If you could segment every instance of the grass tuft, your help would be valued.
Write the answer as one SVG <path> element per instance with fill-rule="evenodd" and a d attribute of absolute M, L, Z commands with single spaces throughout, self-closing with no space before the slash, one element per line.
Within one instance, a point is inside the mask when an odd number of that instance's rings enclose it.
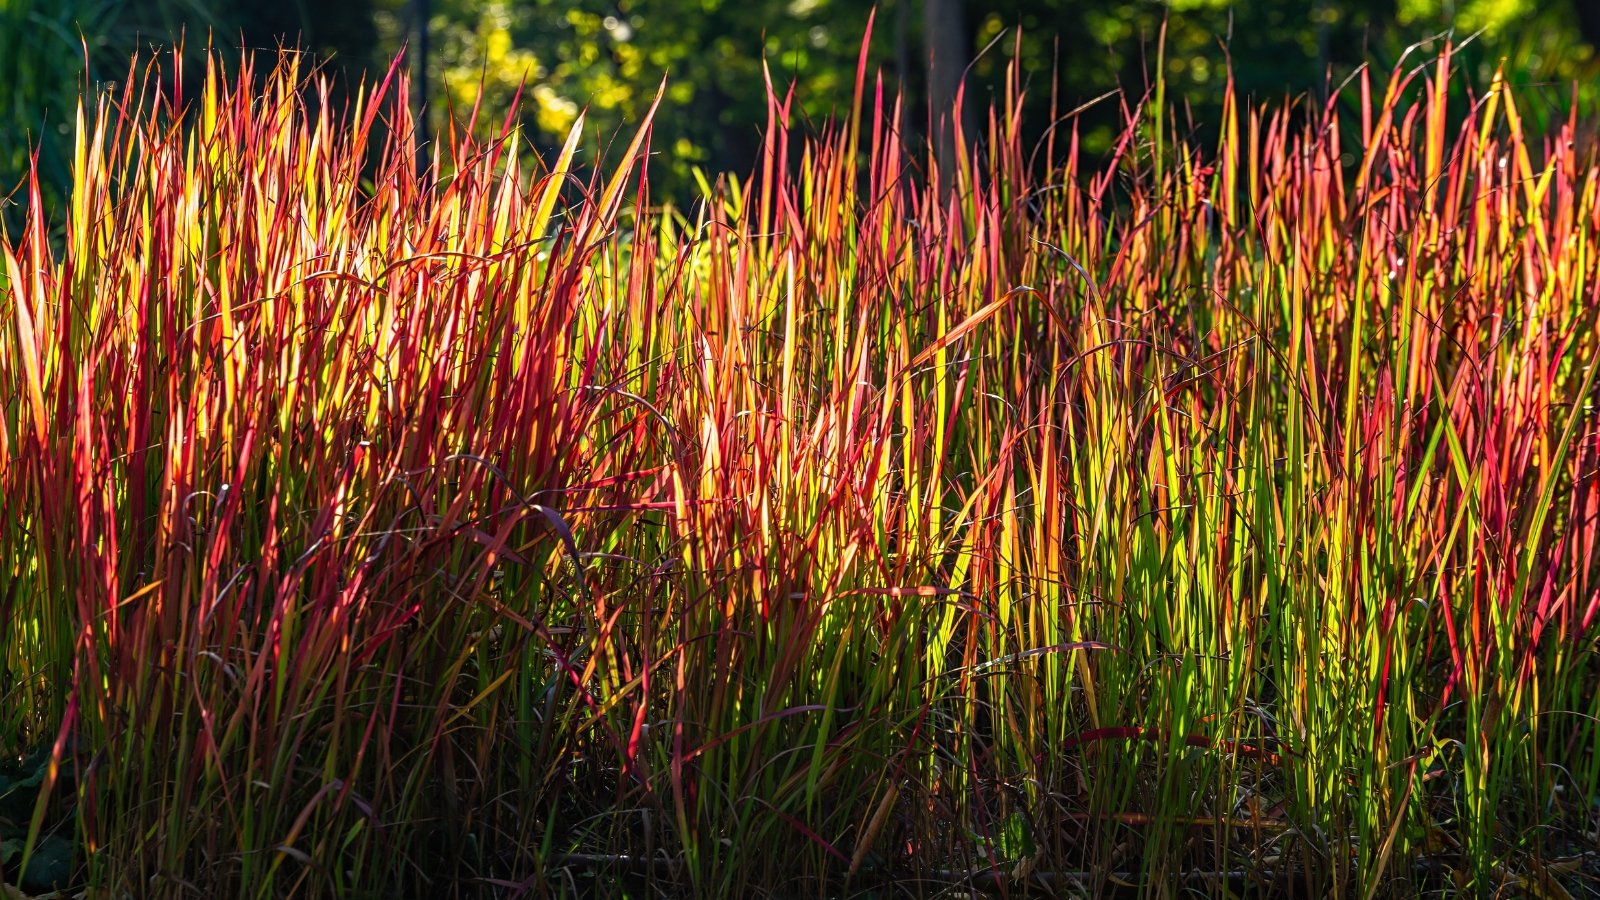
<path fill-rule="evenodd" d="M 790 97 L 772 92 L 762 155 L 750 179 L 717 181 L 688 212 L 650 205 L 648 119 L 609 167 L 582 165 L 581 125 L 549 169 L 507 133 L 480 143 L 468 127 L 419 145 L 399 68 L 341 108 L 295 54 L 197 73 L 151 64 L 79 112 L 66 236 L 52 243 L 36 189 L 25 228 L 0 250 L 0 823 L 5 877 L 30 890 L 89 883 L 110 896 L 522 896 L 663 887 L 703 896 L 840 896 L 892 883 L 930 897 L 949 884 L 1012 892 L 1268 888 L 1364 898 L 1436 887 L 1558 896 L 1586 876 L 1600 763 L 1595 616 L 1600 607 L 1600 445 L 1596 401 L 1600 171 L 1575 113 L 1552 135 L 1528 134 L 1504 80 L 1455 91 L 1449 47 L 1421 67 L 1360 75 L 1327 101 L 1256 107 L 1231 94 L 1213 141 L 1195 139 L 1161 94 L 1124 100 L 1127 126 L 1110 160 L 1085 158 L 1069 115 L 1036 162 L 1022 142 L 1020 74 L 941 166 L 896 134 L 897 106 L 863 64 L 853 115 L 806 138 L 791 129 Z"/>

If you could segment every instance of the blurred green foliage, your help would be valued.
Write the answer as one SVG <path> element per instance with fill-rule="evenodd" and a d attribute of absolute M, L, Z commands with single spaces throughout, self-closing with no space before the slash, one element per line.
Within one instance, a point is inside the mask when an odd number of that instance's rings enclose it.
<path fill-rule="evenodd" d="M 442 102 L 459 112 L 472 106 L 481 79 L 491 128 L 498 124 L 520 85 L 525 83 L 519 113 L 531 140 L 542 148 L 557 147 L 583 109 L 595 135 L 605 141 L 642 116 L 666 75 L 665 115 L 658 117 L 654 141 L 658 169 L 678 187 L 691 167 L 747 169 L 766 118 L 763 62 L 779 86 L 798 78 L 806 87 L 801 102 L 806 113 L 821 117 L 849 101 L 856 59 L 870 6 L 846 0 L 681 0 L 663 3 L 596 0 L 434 0 L 429 21 L 433 51 L 435 122 Z M 386 44 L 397 47 L 406 36 L 410 2 L 392 2 L 384 17 Z"/>
<path fill-rule="evenodd" d="M 25 177 L 31 156 L 37 151 L 42 194 L 54 206 L 70 182 L 71 137 L 78 97 L 86 75 L 98 82 L 115 78 L 126 71 L 128 57 L 144 34 L 177 35 L 187 27 L 205 26 L 212 19 L 200 0 L 152 0 L 140 3 L 120 3 L 113 0 L 0 0 L 0 222 L 15 228 L 26 200 Z"/>
<path fill-rule="evenodd" d="M 868 15 L 877 9 L 870 64 L 908 98 L 906 123 L 925 132 L 929 117 L 922 49 L 924 0 L 575 0 L 433 0 L 434 95 L 459 109 L 471 105 L 483 80 L 488 123 L 498 123 L 525 78 L 518 114 L 534 144 L 546 149 L 558 144 L 580 109 L 586 109 L 596 139 L 608 138 L 641 116 L 665 72 L 669 77 L 664 114 L 656 120 L 655 186 L 674 193 L 691 184 L 690 169 L 749 171 L 765 117 L 764 60 L 780 90 L 795 80 L 801 117 L 815 120 L 844 111 L 851 99 L 857 53 Z M 1586 106 L 1594 104 L 1595 35 L 1584 36 L 1578 0 L 999 0 L 968 0 L 963 28 L 975 58 L 968 86 L 981 104 L 1018 51 L 1031 78 L 1031 124 L 1037 133 L 1049 124 L 1050 81 L 1056 78 L 1061 111 L 1121 86 L 1141 91 L 1154 60 L 1157 34 L 1167 24 L 1164 70 L 1170 97 L 1183 98 L 1198 129 L 1215 120 L 1228 66 L 1242 89 L 1259 100 L 1318 91 L 1330 78 L 1341 79 L 1365 61 L 1388 67 L 1416 41 L 1445 32 L 1474 37 L 1461 58 L 1485 84 L 1501 59 L 1545 114 L 1565 115 L 1574 83 L 1584 85 Z M 1091 151 L 1108 148 L 1121 117 L 1114 103 L 1084 113 L 1085 143 Z M 385 46 L 399 47 L 415 0 L 387 0 Z"/>
<path fill-rule="evenodd" d="M 1243 95 L 1259 101 L 1322 93 L 1367 63 L 1384 72 L 1400 61 L 1408 47 L 1448 33 L 1458 44 L 1470 37 L 1457 58 L 1479 85 L 1486 85 L 1503 59 L 1510 79 L 1523 87 L 1517 96 L 1540 107 L 1529 114 L 1566 116 L 1575 86 L 1583 90 L 1582 106 L 1593 110 L 1600 99 L 1593 34 L 1585 35 L 1577 14 L 1585 0 L 1465 0 L 1174 0 L 1170 2 L 1075 0 L 1046 4 L 1025 0 L 995 0 L 979 18 L 974 43 L 980 47 L 1012 28 L 1020 28 L 1025 70 L 1036 72 L 1033 124 L 1048 123 L 1048 81 L 1055 66 L 1064 110 L 1119 87 L 1141 92 L 1153 70 L 1161 27 L 1167 26 L 1163 70 L 1168 100 L 1187 108 L 1188 121 L 1201 132 L 1216 122 L 1229 69 Z M 1085 146 L 1098 152 L 1108 146 L 1123 118 L 1112 103 L 1083 115 Z M 973 79 L 980 87 L 996 85 L 1013 53 L 1009 37 L 974 66 Z"/>
<path fill-rule="evenodd" d="M 907 97 L 905 125 L 925 132 L 930 114 L 921 41 L 926 0 L 752 0 L 253 0 L 0 0 L 0 197 L 19 184 L 30 150 L 37 147 L 47 194 L 61 193 L 69 148 L 62 145 L 85 69 L 94 80 L 118 77 L 136 46 L 211 33 L 218 44 L 269 48 L 285 43 L 310 48 L 353 84 L 409 43 L 414 62 L 421 18 L 427 21 L 431 124 L 465 114 L 483 90 L 480 127 L 493 128 L 510 112 L 541 151 L 558 146 L 580 111 L 587 110 L 591 153 L 641 117 L 667 75 L 664 112 L 657 120 L 652 167 L 657 191 L 685 194 L 694 185 L 693 169 L 749 171 L 766 115 L 763 65 L 781 90 L 795 81 L 800 121 L 842 113 L 850 101 L 856 58 L 870 12 L 877 11 L 869 63 Z M 1484 84 L 1500 60 L 1536 105 L 1532 117 L 1565 116 L 1576 84 L 1585 108 L 1595 107 L 1600 14 L 1578 0 L 968 0 L 959 27 L 974 57 L 968 88 L 982 104 L 1017 52 L 1030 79 L 1030 124 L 1038 134 L 1049 122 L 1053 78 L 1061 111 L 1121 86 L 1141 91 L 1154 62 L 1157 35 L 1166 24 L 1164 71 L 1169 98 L 1180 98 L 1195 128 L 1214 122 L 1228 66 L 1245 94 L 1261 99 L 1313 93 L 1365 62 L 1391 66 L 1409 45 L 1435 34 L 1477 35 L 1461 57 Z M 1086 111 L 1080 121 L 1087 150 L 1106 148 L 1121 117 L 1115 103 Z"/>

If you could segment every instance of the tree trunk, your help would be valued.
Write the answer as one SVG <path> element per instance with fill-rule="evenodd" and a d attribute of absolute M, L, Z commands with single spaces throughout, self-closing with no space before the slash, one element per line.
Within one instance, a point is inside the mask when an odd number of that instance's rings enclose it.
<path fill-rule="evenodd" d="M 964 0 L 924 0 L 923 16 L 925 49 L 927 53 L 928 92 L 932 146 L 939 174 L 942 193 L 952 188 L 956 151 L 956 100 L 965 70 L 969 62 L 970 44 L 966 31 Z"/>
<path fill-rule="evenodd" d="M 413 66 L 412 89 L 414 93 L 415 115 L 418 126 L 419 147 L 425 138 L 427 105 L 429 92 L 429 75 L 428 71 L 431 6 L 429 0 L 412 0 L 412 11 L 415 45 L 410 51 Z"/>

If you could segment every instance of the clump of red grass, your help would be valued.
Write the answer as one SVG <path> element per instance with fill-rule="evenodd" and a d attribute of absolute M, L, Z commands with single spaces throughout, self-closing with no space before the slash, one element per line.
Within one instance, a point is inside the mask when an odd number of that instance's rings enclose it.
<path fill-rule="evenodd" d="M 16 839 L 31 853 L 53 836 L 76 846 L 74 879 L 123 895 L 521 895 L 653 884 L 705 895 L 834 894 L 885 881 L 928 895 L 951 883 L 1001 889 L 1265 883 L 1365 896 L 1439 877 L 1478 891 L 1573 878 L 1600 770 L 1595 654 L 1600 438 L 1594 420 L 1600 176 L 1571 119 L 1556 135 L 1528 135 L 1503 81 L 1451 98 L 1450 48 L 1423 67 L 1359 76 L 1327 102 L 1256 109 L 1230 98 L 1215 145 L 1199 147 L 1155 99 L 1127 104 L 1127 128 L 1109 161 L 1086 160 L 1069 117 L 1027 155 L 1016 78 L 944 179 L 895 133 L 893 104 L 863 70 L 854 115 L 808 140 L 791 136 L 788 99 L 773 94 L 763 156 L 752 178 L 721 183 L 686 216 L 648 204 L 649 122 L 610 166 L 580 179 L 575 135 L 554 165 L 533 167 L 511 132 L 486 143 L 453 131 L 421 155 L 398 74 L 339 110 L 288 55 L 270 72 L 148 72 L 80 114 L 70 217 L 54 246 L 37 202 L 0 275 L 0 683 L 6 753 L 45 748 L 46 770 Z"/>

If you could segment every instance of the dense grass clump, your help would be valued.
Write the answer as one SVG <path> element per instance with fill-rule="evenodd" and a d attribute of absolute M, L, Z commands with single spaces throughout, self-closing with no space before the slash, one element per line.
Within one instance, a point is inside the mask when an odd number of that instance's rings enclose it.
<path fill-rule="evenodd" d="M 943 168 L 901 142 L 893 103 L 863 73 L 854 114 L 810 140 L 791 136 L 789 100 L 773 93 L 762 158 L 749 180 L 719 182 L 686 215 L 649 206 L 649 123 L 607 167 L 579 165 L 579 129 L 547 170 L 507 138 L 479 144 L 468 127 L 420 150 L 397 73 L 344 110 L 288 55 L 269 74 L 148 70 L 80 114 L 65 236 L 52 240 L 37 201 L 0 274 L 0 804 L 6 877 L 30 887 L 91 884 L 104 896 L 510 896 L 632 892 L 709 896 L 951 896 L 951 885 L 1016 893 L 1265 889 L 1331 895 L 1577 890 L 1590 875 L 1600 768 L 1595 614 L 1600 605 L 1600 435 L 1594 414 L 1600 284 L 1600 169 L 1575 115 L 1555 135 L 1526 134 L 1509 90 L 1455 81 L 1448 47 L 1421 68 L 1360 75 L 1326 101 L 1257 109 L 1230 99 L 1213 143 L 1186 139 L 1161 94 L 1127 105 L 1127 128 L 1110 161 L 1082 159 L 1070 116 L 1031 154 L 1020 141 L 1018 80 Z"/>

